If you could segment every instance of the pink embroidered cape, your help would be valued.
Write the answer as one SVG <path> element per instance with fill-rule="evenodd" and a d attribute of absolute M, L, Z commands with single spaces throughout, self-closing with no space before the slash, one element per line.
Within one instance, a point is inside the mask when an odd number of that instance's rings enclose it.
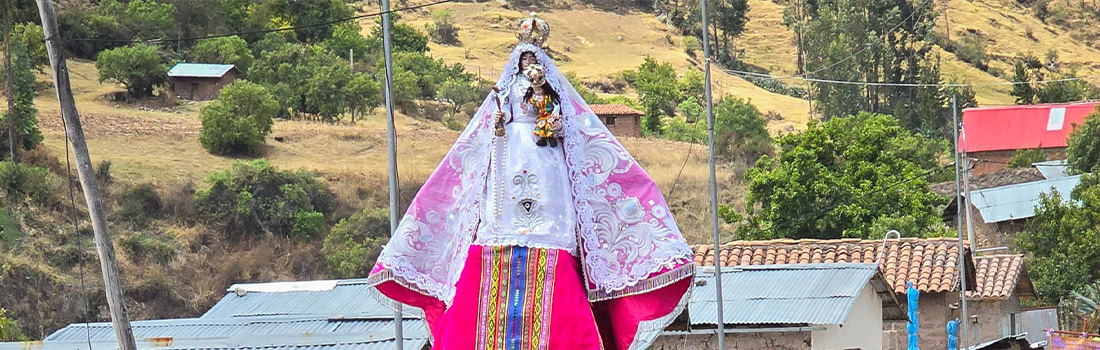
<path fill-rule="evenodd" d="M 547 81 L 562 98 L 563 144 L 577 218 L 578 254 L 586 287 L 606 349 L 644 349 L 663 328 L 682 312 L 689 298 L 694 267 L 691 249 L 682 236 L 657 185 L 601 122 L 543 50 L 531 44 L 520 44 L 514 50 L 497 86 L 505 92 L 517 76 L 519 56 L 524 52 L 533 52 L 546 70 Z M 454 299 L 455 290 L 479 221 L 494 140 L 493 114 L 497 109 L 497 96 L 489 95 L 438 167 L 421 188 L 379 258 L 370 276 L 377 290 L 387 298 L 422 310 L 435 335 L 435 322 Z"/>

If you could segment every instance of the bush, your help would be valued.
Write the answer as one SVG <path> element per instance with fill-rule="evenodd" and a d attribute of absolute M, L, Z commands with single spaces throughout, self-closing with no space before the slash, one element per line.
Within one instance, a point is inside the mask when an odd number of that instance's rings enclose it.
<path fill-rule="evenodd" d="M 221 90 L 218 99 L 201 109 L 202 127 L 198 141 L 212 154 L 226 154 L 235 153 L 258 154 L 273 125 L 272 117 L 278 113 L 279 106 L 274 97 L 262 86 L 243 80 L 239 80 Z"/>
<path fill-rule="evenodd" d="M 98 72 L 100 82 L 112 82 L 123 85 L 127 90 L 129 96 L 141 98 L 152 96 L 155 87 L 166 83 L 168 68 L 161 60 L 157 47 L 145 44 L 137 44 L 130 46 L 107 50 L 100 53 L 96 60 L 96 68 Z"/>
<path fill-rule="evenodd" d="M 961 42 L 958 46 L 955 53 L 958 58 L 963 61 L 971 64 L 980 69 L 985 70 L 988 68 L 989 53 L 988 45 L 985 40 L 980 34 L 974 33 L 968 33 L 962 36 Z"/>
<path fill-rule="evenodd" d="M 144 259 L 151 259 L 157 263 L 162 264 L 166 264 L 175 259 L 178 250 L 181 248 L 179 243 L 167 238 L 156 237 L 148 234 L 135 234 L 133 235 L 124 236 L 119 239 L 119 246 L 128 253 L 135 262 L 141 261 Z"/>
<path fill-rule="evenodd" d="M 390 230 L 388 213 L 386 209 L 364 210 L 341 221 L 334 226 L 324 240 L 322 251 L 326 258 L 326 263 L 330 276 L 334 278 L 350 278 L 366 276 L 381 250 L 381 246 L 388 240 Z"/>
<path fill-rule="evenodd" d="M 700 39 L 694 36 L 685 36 L 683 39 L 684 49 L 686 54 L 693 58 L 697 58 L 697 51 L 702 50 L 702 45 Z"/>
<path fill-rule="evenodd" d="M 458 37 L 458 32 L 459 28 L 455 25 L 454 19 L 450 9 L 443 9 L 431 12 L 432 23 L 428 24 L 426 28 L 431 40 L 436 43 L 444 45 L 455 45 L 460 44 Z"/>
<path fill-rule="evenodd" d="M 0 186 L 7 194 L 6 198 L 13 203 L 19 203 L 29 199 L 41 204 L 47 204 L 53 197 L 52 189 L 55 178 L 47 169 L 20 163 L 15 163 L 8 161 L 0 162 Z"/>
<path fill-rule="evenodd" d="M 1008 168 L 1014 168 L 1031 167 L 1032 163 L 1041 162 L 1047 160 L 1046 155 L 1041 148 L 1035 148 L 1033 149 L 1024 149 L 1018 150 L 1010 160 L 1007 165 Z"/>
<path fill-rule="evenodd" d="M 237 36 L 223 37 L 200 40 L 192 50 L 192 57 L 196 62 L 207 63 L 211 63 L 232 64 L 245 73 L 251 65 L 254 59 L 253 55 L 248 47 L 248 43 L 243 39 Z"/>
<path fill-rule="evenodd" d="M 320 181 L 315 174 L 303 170 L 295 171 L 280 171 L 264 159 L 249 162 L 237 161 L 230 169 L 211 174 L 207 181 L 210 186 L 195 193 L 195 200 L 200 213 L 225 224 L 230 234 L 253 235 L 263 234 L 301 239 L 309 239 L 324 231 L 325 215 L 332 212 L 333 194 Z"/>
<path fill-rule="evenodd" d="M 128 221 L 140 225 L 144 225 L 147 221 L 160 213 L 163 207 L 162 201 L 153 184 L 149 183 L 144 183 L 127 189 L 122 193 L 118 201 L 118 206 L 117 215 L 119 219 Z"/>

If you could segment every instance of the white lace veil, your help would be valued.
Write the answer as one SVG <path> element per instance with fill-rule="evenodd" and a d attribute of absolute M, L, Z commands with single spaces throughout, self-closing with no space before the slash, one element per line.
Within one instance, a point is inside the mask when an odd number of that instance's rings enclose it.
<path fill-rule="evenodd" d="M 501 92 L 505 91 L 516 80 L 521 53 L 533 52 L 545 69 L 547 81 L 562 99 L 564 149 L 578 221 L 578 239 L 590 301 L 596 301 L 647 292 L 680 280 L 693 274 L 692 252 L 678 228 L 661 193 L 653 181 L 600 121 L 544 51 L 532 44 L 520 44 L 513 51 L 497 84 Z M 392 280 L 406 287 L 450 304 L 479 220 L 486 182 L 490 154 L 494 140 L 492 115 L 497 109 L 497 97 L 490 93 L 452 148 L 418 193 L 393 236 L 381 254 L 371 277 L 379 283 Z"/>

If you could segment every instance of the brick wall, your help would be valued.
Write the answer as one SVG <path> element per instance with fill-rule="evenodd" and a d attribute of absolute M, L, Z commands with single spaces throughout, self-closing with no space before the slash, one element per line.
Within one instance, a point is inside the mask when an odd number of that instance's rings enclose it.
<path fill-rule="evenodd" d="M 1017 152 L 1013 150 L 1007 151 L 993 151 L 968 153 L 968 155 L 974 165 L 971 176 L 974 177 L 989 173 L 995 172 L 1006 168 L 1008 163 Z M 1047 159 L 1065 159 L 1064 148 L 1051 148 L 1043 150 L 1047 153 Z"/>
<path fill-rule="evenodd" d="M 615 137 L 641 137 L 641 116 L 637 115 L 599 115 L 598 117 L 611 132 Z"/>
<path fill-rule="evenodd" d="M 177 77 L 171 79 L 173 90 L 177 98 L 198 101 L 212 100 L 217 98 L 221 89 L 235 81 L 239 77 L 236 72 L 232 70 L 220 78 L 207 78 Z"/>
<path fill-rule="evenodd" d="M 727 334 L 724 340 L 725 350 L 731 350 L 767 349 L 772 350 L 810 350 L 812 347 L 811 332 L 768 332 L 766 333 L 749 333 Z M 712 350 L 717 348 L 717 336 L 713 334 L 707 335 L 693 335 L 663 335 L 658 338 L 649 349 L 654 350 Z"/>

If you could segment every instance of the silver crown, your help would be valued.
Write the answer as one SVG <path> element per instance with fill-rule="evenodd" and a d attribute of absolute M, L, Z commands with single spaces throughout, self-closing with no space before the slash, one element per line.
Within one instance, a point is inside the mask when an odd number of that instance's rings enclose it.
<path fill-rule="evenodd" d="M 545 21 L 538 17 L 535 12 L 531 12 L 530 17 L 522 19 L 518 22 L 518 30 L 517 37 L 521 43 L 529 43 L 541 47 L 546 41 L 550 34 L 550 27 Z"/>

